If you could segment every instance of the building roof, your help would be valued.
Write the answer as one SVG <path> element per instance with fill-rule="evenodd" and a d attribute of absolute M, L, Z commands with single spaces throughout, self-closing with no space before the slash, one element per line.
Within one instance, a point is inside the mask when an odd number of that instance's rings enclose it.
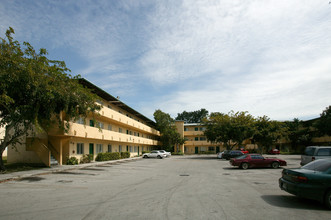
<path fill-rule="evenodd" d="M 117 98 L 116 98 L 103 90 L 97 86 L 87 80 L 83 78 L 79 78 L 79 83 L 88 88 L 91 89 L 93 93 L 94 93 L 105 100 L 118 107 L 139 118 L 143 120 L 150 126 L 154 128 L 156 127 L 156 123 L 150 119 L 145 116 L 141 114 L 124 103 Z"/>

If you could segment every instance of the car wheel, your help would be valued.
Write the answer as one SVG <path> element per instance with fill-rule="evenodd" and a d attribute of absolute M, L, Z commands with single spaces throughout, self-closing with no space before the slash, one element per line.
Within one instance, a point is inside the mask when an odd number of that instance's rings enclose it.
<path fill-rule="evenodd" d="M 330 209 L 331 209 L 331 190 L 329 190 L 326 194 L 324 200 L 324 202 L 327 208 Z"/>
<path fill-rule="evenodd" d="M 158 159 L 162 159 L 162 158 L 159 154 L 157 157 Z"/>
<path fill-rule="evenodd" d="M 146 155 L 144 155 L 143 158 L 148 158 L 148 156 Z"/>
<path fill-rule="evenodd" d="M 241 166 L 242 169 L 248 169 L 249 168 L 249 164 L 247 163 L 242 163 Z"/>
<path fill-rule="evenodd" d="M 273 162 L 271 165 L 271 167 L 275 169 L 279 168 L 279 163 L 277 162 Z"/>

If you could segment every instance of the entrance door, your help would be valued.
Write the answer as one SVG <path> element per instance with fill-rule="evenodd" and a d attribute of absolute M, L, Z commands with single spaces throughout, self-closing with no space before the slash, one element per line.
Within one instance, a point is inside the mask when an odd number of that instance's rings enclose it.
<path fill-rule="evenodd" d="M 220 147 L 216 147 L 216 153 L 219 153 L 220 151 Z"/>
<path fill-rule="evenodd" d="M 195 147 L 195 154 L 198 154 L 199 152 L 199 148 L 197 147 Z"/>
<path fill-rule="evenodd" d="M 94 154 L 94 145 L 95 144 L 91 143 L 89 145 L 89 154 Z"/>

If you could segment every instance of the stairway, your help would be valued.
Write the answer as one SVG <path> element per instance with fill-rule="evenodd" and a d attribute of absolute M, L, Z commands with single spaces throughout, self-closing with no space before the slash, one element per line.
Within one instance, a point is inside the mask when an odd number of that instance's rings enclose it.
<path fill-rule="evenodd" d="M 52 156 L 54 155 L 51 155 L 51 160 L 50 164 L 51 166 L 55 166 L 59 164 L 57 160 Z"/>

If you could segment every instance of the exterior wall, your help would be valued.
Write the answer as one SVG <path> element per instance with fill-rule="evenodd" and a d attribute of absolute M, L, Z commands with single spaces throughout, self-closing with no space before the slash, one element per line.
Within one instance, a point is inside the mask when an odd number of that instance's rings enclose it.
<path fill-rule="evenodd" d="M 21 141 L 22 144 L 16 144 L 16 146 L 14 147 L 8 147 L 7 163 L 29 163 L 42 164 L 43 162 L 35 152 L 26 150 L 26 137 L 23 137 Z"/>
<path fill-rule="evenodd" d="M 111 145 L 111 152 L 122 152 L 129 151 L 132 157 L 141 155 L 143 151 L 148 151 L 152 150 L 153 146 L 159 145 L 158 139 L 159 131 L 148 125 L 144 120 L 137 117 L 118 107 L 113 105 L 105 100 L 101 100 L 97 103 L 102 103 L 102 108 L 94 117 L 91 115 L 85 119 L 80 119 L 75 122 L 70 122 L 70 129 L 65 132 L 55 127 L 50 131 L 48 137 L 43 134 L 38 135 L 38 139 L 42 140 L 42 144 L 33 141 L 34 145 L 27 148 L 25 145 L 19 146 L 19 152 L 11 151 L 7 162 L 26 162 L 35 163 L 43 161 L 46 165 L 51 163 L 44 161 L 50 161 L 47 157 L 46 153 L 50 152 L 53 157 L 58 161 L 60 165 L 65 164 L 68 158 L 75 157 L 80 160 L 84 154 L 89 154 L 90 144 L 93 144 L 93 153 L 95 158 L 99 152 L 97 151 L 97 145 L 102 144 L 102 149 L 100 152 L 108 152 L 108 145 Z M 77 152 L 77 143 L 83 144 L 83 152 Z M 45 148 L 47 152 L 41 152 L 40 147 Z M 42 160 L 39 159 L 41 156 Z"/>
<path fill-rule="evenodd" d="M 4 138 L 5 132 L 5 128 L 1 126 L 0 127 L 0 144 Z M 7 156 L 7 147 L 3 153 L 3 156 Z"/>
<path fill-rule="evenodd" d="M 197 123 L 193 124 L 184 124 L 184 122 L 180 121 L 176 121 L 176 124 L 177 130 L 180 134 L 182 133 L 184 138 L 186 139 L 183 150 L 184 154 L 191 154 L 212 152 L 216 153 L 223 150 L 223 146 L 219 144 L 215 144 L 208 142 L 206 138 L 203 134 L 204 128 L 202 125 Z"/>

